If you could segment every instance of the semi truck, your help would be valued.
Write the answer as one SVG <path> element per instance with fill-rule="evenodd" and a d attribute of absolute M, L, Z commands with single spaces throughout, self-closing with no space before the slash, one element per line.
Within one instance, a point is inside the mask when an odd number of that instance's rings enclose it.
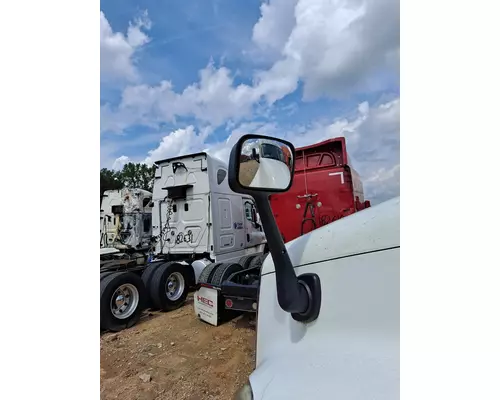
<path fill-rule="evenodd" d="M 262 264 L 257 319 L 256 365 L 247 382 L 236 394 L 235 399 L 244 400 L 331 398 L 393 400 L 399 399 L 399 316 L 400 278 L 399 197 L 342 218 L 334 223 L 322 226 L 285 244 L 270 205 L 269 196 L 286 192 L 292 185 L 294 168 L 290 168 L 290 180 L 265 187 L 253 187 L 240 180 L 241 150 L 248 140 L 263 139 L 256 135 L 245 135 L 236 143 L 231 152 L 229 164 L 229 185 L 233 191 L 254 198 L 271 253 Z M 289 147 L 294 162 L 295 150 L 292 144 L 276 138 L 275 143 Z M 267 181 L 274 182 L 271 176 Z"/>
<path fill-rule="evenodd" d="M 270 195 L 270 201 L 273 214 L 285 242 L 290 241 L 315 229 L 335 221 L 346 216 L 370 207 L 370 201 L 364 199 L 363 186 L 359 175 L 352 165 L 349 158 L 344 137 L 338 137 L 296 149 L 296 154 L 293 183 L 288 192 Z"/>
<path fill-rule="evenodd" d="M 313 230 L 371 206 L 370 202 L 364 199 L 363 185 L 358 174 L 351 164 L 346 147 L 345 137 L 338 137 L 296 149 L 292 183 L 288 192 L 274 193 L 269 196 L 274 218 L 284 241 L 289 242 Z M 257 311 L 262 263 L 268 253 L 264 253 L 253 259 L 248 260 L 251 266 L 235 273 L 222 283 L 209 280 L 200 282 L 195 298 L 195 313 L 203 320 L 213 325 L 225 320 L 225 311 L 230 310 L 255 313 Z M 289 148 L 272 140 L 261 138 L 244 144 L 239 158 L 241 182 L 252 187 L 268 187 L 276 184 L 266 179 L 277 179 L 288 184 L 289 176 L 283 172 L 290 167 L 292 159 Z M 273 163 L 272 167 L 266 164 Z"/>
<path fill-rule="evenodd" d="M 103 193 L 100 212 L 100 245 L 101 249 L 114 250 L 120 249 L 124 250 L 128 249 L 141 250 L 148 247 L 151 236 L 151 207 L 152 193 L 143 189 L 133 188 L 125 188 L 120 190 L 108 190 Z"/>
<path fill-rule="evenodd" d="M 209 276 L 212 281 L 221 283 L 231 274 L 248 266 L 255 258 L 267 252 L 267 245 L 262 226 L 259 222 L 253 197 L 232 192 L 228 184 L 228 165 L 204 152 L 203 152 L 157 161 L 152 194 L 135 190 L 125 190 L 119 193 L 109 193 L 103 202 L 101 218 L 107 221 L 106 238 L 100 233 L 106 246 L 101 248 L 101 266 L 100 297 L 101 330 L 119 331 L 135 325 L 144 309 L 148 307 L 165 311 L 174 310 L 184 304 L 189 289 Z"/>
<path fill-rule="evenodd" d="M 147 254 L 151 244 L 151 207 L 152 193 L 141 189 L 133 188 L 124 188 L 120 190 L 111 190 L 105 191 L 101 202 L 100 219 L 100 263 L 101 281 L 108 276 L 118 271 L 132 271 L 142 269 L 147 260 Z"/>

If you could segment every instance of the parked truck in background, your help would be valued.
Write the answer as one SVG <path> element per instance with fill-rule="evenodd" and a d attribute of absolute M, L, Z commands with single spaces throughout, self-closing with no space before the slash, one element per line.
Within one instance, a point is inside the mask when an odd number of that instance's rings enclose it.
<path fill-rule="evenodd" d="M 293 185 L 288 192 L 270 195 L 270 201 L 274 216 L 285 242 L 290 241 L 313 230 L 361 210 L 370 207 L 370 202 L 364 199 L 363 185 L 358 174 L 351 164 L 346 148 L 345 138 L 339 137 L 296 149 Z"/>
<path fill-rule="evenodd" d="M 229 183 L 232 191 L 254 197 L 271 253 L 263 263 L 261 276 L 257 318 L 256 366 L 247 383 L 236 395 L 236 400 L 297 399 L 362 399 L 399 400 L 399 254 L 400 247 L 399 230 L 399 197 L 343 218 L 299 237 L 285 245 L 271 208 L 268 196 L 286 192 L 292 184 L 293 172 L 292 167 L 289 185 L 283 182 L 278 185 L 256 188 L 242 185 L 239 179 L 241 149 L 247 141 L 262 138 L 256 135 L 244 135 L 232 149 L 229 165 Z M 277 144 L 288 146 L 294 160 L 295 151 L 292 144 L 276 138 Z"/>
<path fill-rule="evenodd" d="M 100 285 L 101 329 L 117 331 L 133 326 L 146 307 L 167 311 L 176 309 L 184 303 L 189 289 L 202 280 L 210 279 L 221 283 L 231 274 L 247 267 L 266 252 L 266 242 L 262 227 L 259 223 L 253 198 L 233 192 L 229 187 L 227 164 L 202 152 L 157 161 L 152 195 L 137 191 L 123 192 L 120 201 L 116 200 L 111 206 L 113 213 L 100 215 L 118 226 L 108 230 L 107 248 L 101 248 L 101 280 Z M 116 229 L 120 240 L 110 239 L 109 232 Z M 140 201 L 149 197 L 147 204 Z M 113 240 L 111 248 L 109 240 Z"/>
<path fill-rule="evenodd" d="M 119 249 L 126 250 L 131 249 L 140 251 L 149 248 L 151 236 L 151 207 L 152 193 L 145 190 L 134 188 L 125 188 L 120 190 L 111 190 L 105 191 L 101 202 L 100 217 L 100 245 L 101 249 Z"/>
<path fill-rule="evenodd" d="M 118 271 L 132 271 L 142 269 L 146 262 L 151 243 L 152 230 L 151 225 L 151 209 L 152 193 L 141 189 L 133 188 L 122 188 L 124 189 L 105 191 L 101 203 L 100 228 L 100 263 L 101 281 L 108 276 Z"/>

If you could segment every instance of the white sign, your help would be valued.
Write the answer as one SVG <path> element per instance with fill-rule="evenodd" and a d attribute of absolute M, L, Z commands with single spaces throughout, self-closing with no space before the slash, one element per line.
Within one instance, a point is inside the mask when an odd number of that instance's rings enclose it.
<path fill-rule="evenodd" d="M 212 325 L 217 326 L 218 318 L 217 306 L 218 304 L 218 291 L 215 289 L 205 287 L 201 287 L 199 290 L 194 293 L 194 302 L 195 314 L 202 320 Z"/>

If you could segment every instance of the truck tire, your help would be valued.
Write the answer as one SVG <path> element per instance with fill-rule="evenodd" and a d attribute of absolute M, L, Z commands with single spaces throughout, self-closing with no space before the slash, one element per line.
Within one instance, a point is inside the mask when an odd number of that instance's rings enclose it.
<path fill-rule="evenodd" d="M 247 269 L 250 265 L 251 262 L 256 256 L 257 258 L 258 254 L 252 254 L 250 255 L 244 256 L 237 262 L 244 268 L 242 269 Z"/>
<path fill-rule="evenodd" d="M 166 263 L 166 261 L 162 260 L 158 260 L 160 261 L 155 261 L 149 264 L 143 272 L 141 276 L 141 278 L 145 286 L 147 294 L 146 307 L 153 307 L 152 302 L 150 296 L 151 291 L 150 284 L 153 274 L 157 269 L 157 268 Z"/>
<path fill-rule="evenodd" d="M 188 280 L 186 268 L 187 267 L 175 262 L 168 262 L 159 266 L 154 272 L 150 282 L 150 296 L 152 304 L 155 308 L 165 311 L 169 311 L 177 309 L 185 302 L 188 292 Z"/>
<path fill-rule="evenodd" d="M 205 267 L 199 276 L 198 283 L 203 283 L 207 284 L 211 283 L 211 279 L 217 267 L 223 264 L 224 263 L 212 263 Z"/>
<path fill-rule="evenodd" d="M 253 259 L 250 263 L 249 268 L 257 267 L 261 267 L 264 261 L 268 254 L 268 253 L 264 254 L 260 254 Z"/>
<path fill-rule="evenodd" d="M 137 274 L 130 272 L 117 272 L 109 275 L 100 281 L 100 319 L 101 329 L 117 332 L 131 327 L 137 323 L 144 308 L 144 304 L 146 296 L 146 289 L 141 279 Z"/>
<path fill-rule="evenodd" d="M 236 263 L 225 263 L 218 266 L 215 271 L 212 278 L 210 283 L 215 286 L 221 286 L 224 281 L 233 273 L 243 270 L 243 268 L 240 264 Z"/>

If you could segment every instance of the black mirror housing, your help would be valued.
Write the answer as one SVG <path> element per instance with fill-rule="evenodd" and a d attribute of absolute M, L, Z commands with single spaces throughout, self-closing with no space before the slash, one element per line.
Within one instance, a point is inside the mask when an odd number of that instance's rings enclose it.
<path fill-rule="evenodd" d="M 279 193 L 288 191 L 292 185 L 294 176 L 295 154 L 295 148 L 292 143 L 285 140 L 262 135 L 248 134 L 241 137 L 233 147 L 230 154 L 228 173 L 228 182 L 231 190 L 237 193 L 248 194 L 255 197 L 257 192 L 270 194 L 273 193 Z M 240 165 L 241 165 L 240 158 L 241 150 L 243 143 L 250 139 L 259 139 L 270 140 L 282 143 L 284 145 L 289 147 L 291 151 L 290 173 L 291 175 L 288 185 L 284 188 L 250 188 L 242 186 L 239 181 Z M 251 155 L 259 157 L 256 153 L 254 148 Z"/>

